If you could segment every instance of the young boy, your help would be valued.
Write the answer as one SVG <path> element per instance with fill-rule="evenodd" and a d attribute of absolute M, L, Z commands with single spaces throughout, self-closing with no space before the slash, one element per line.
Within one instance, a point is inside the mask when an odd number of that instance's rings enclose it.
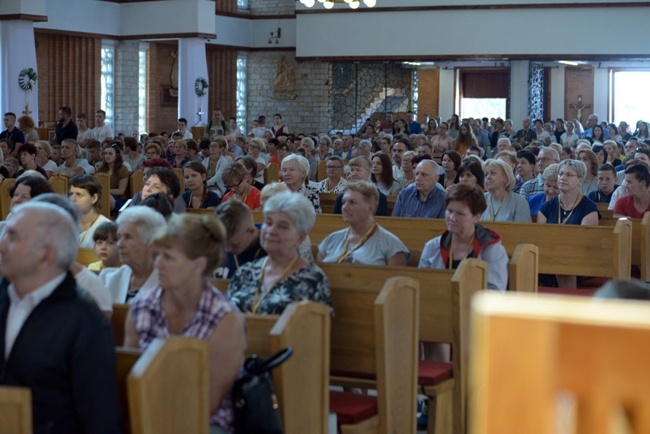
<path fill-rule="evenodd" d="M 88 265 L 88 269 L 92 271 L 100 271 L 104 268 L 115 267 L 121 266 L 117 246 L 117 224 L 111 221 L 101 224 L 95 231 L 93 236 L 94 246 L 94 251 L 101 260 Z"/>
<path fill-rule="evenodd" d="M 610 203 L 614 191 L 618 186 L 616 184 L 617 176 L 615 168 L 610 163 L 605 163 L 598 168 L 597 175 L 598 189 L 597 191 L 593 191 L 586 196 L 596 203 Z"/>

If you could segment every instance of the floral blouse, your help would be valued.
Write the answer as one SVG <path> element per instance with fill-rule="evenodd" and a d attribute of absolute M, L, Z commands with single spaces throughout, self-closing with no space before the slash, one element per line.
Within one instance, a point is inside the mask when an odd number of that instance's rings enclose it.
<path fill-rule="evenodd" d="M 262 258 L 255 261 L 244 264 L 237 270 L 232 278 L 227 290 L 226 297 L 244 313 L 252 313 L 255 295 L 259 287 L 259 295 L 262 299 L 256 314 L 280 315 L 289 304 L 296 301 L 307 300 L 331 305 L 329 282 L 326 275 L 318 266 L 311 262 L 290 276 L 278 283 L 262 298 L 262 294 L 266 292 L 265 288 L 260 283 L 261 271 L 266 259 Z"/>

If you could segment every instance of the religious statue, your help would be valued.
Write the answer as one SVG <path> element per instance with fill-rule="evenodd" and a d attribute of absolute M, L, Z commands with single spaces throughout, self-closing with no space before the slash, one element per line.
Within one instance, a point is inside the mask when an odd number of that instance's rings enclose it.
<path fill-rule="evenodd" d="M 170 77 L 171 88 L 169 90 L 170 95 L 173 97 L 178 97 L 178 52 L 173 50 L 170 54 L 174 60 L 172 66 Z"/>
<path fill-rule="evenodd" d="M 298 95 L 294 93 L 296 88 L 295 71 L 295 67 L 286 61 L 283 56 L 278 63 L 276 74 L 272 81 L 272 97 L 275 99 L 296 99 Z"/>

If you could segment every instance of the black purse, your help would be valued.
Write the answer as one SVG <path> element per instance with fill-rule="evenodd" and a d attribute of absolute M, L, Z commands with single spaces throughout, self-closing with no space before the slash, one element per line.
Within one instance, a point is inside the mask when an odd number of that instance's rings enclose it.
<path fill-rule="evenodd" d="M 269 371 L 287 360 L 292 355 L 293 351 L 291 347 L 287 347 L 265 360 L 261 359 L 255 355 L 248 358 L 244 364 L 244 375 L 234 383 L 232 394 L 232 400 L 234 408 L 234 426 L 236 434 L 283 434 L 283 430 L 278 403 L 270 376 Z"/>

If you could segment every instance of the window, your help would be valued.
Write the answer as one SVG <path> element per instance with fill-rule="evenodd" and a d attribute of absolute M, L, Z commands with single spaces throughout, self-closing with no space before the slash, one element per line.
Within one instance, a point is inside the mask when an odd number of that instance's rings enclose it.
<path fill-rule="evenodd" d="M 147 94 L 146 95 L 147 73 L 147 54 L 148 44 L 141 42 L 139 50 L 139 59 L 138 94 L 139 101 L 138 106 L 138 130 L 139 134 L 143 134 L 147 131 L 146 122 Z"/>
<path fill-rule="evenodd" d="M 103 41 L 101 52 L 101 96 L 100 103 L 101 107 L 106 113 L 106 123 L 114 125 L 114 70 L 115 46 L 113 41 Z"/>
<path fill-rule="evenodd" d="M 612 107 L 611 116 L 617 125 L 621 121 L 626 121 L 630 126 L 630 132 L 634 132 L 637 120 L 647 120 L 648 116 L 647 103 L 650 98 L 650 89 L 647 85 L 650 79 L 650 70 L 613 70 L 610 79 L 610 83 Z"/>
<path fill-rule="evenodd" d="M 237 0 L 237 6 L 239 10 L 248 10 L 249 8 L 249 0 Z"/>
<path fill-rule="evenodd" d="M 510 74 L 508 69 L 493 68 L 489 69 L 472 68 L 470 69 L 461 69 L 459 82 L 460 92 L 460 118 L 475 117 L 499 117 L 506 119 L 507 112 L 506 107 L 507 99 L 509 95 L 510 79 Z"/>
<path fill-rule="evenodd" d="M 236 76 L 237 80 L 236 101 L 236 110 L 237 124 L 242 132 L 246 132 L 247 124 L 246 120 L 247 114 L 246 108 L 247 102 L 247 87 L 246 83 L 247 77 L 247 54 L 240 52 L 237 59 L 237 69 Z"/>

